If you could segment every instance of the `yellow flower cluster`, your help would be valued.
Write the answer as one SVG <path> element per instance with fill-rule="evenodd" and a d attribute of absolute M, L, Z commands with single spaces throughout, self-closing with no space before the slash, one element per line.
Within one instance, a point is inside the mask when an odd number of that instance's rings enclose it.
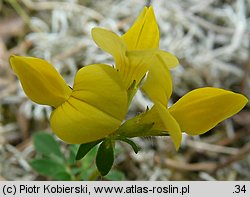
<path fill-rule="evenodd" d="M 111 135 L 123 136 L 128 138 L 142 136 L 159 136 L 170 135 L 177 150 L 181 144 L 182 132 L 192 135 L 197 135 L 205 133 L 222 121 L 240 111 L 248 101 L 243 95 L 222 89 L 210 87 L 206 87 L 193 90 L 185 95 L 169 108 L 167 106 L 172 93 L 172 81 L 169 69 L 179 64 L 177 58 L 171 54 L 159 49 L 159 40 L 160 36 L 158 27 L 152 7 L 145 7 L 129 30 L 122 36 L 117 35 L 111 31 L 100 28 L 93 28 L 92 37 L 99 47 L 113 56 L 115 63 L 115 68 L 104 64 L 97 64 L 85 66 L 77 72 L 72 89 L 68 87 L 65 81 L 52 65 L 44 60 L 32 57 L 11 56 L 10 61 L 13 70 L 19 79 L 27 96 L 36 103 L 53 106 L 55 108 L 50 117 L 51 128 L 57 136 L 67 143 L 83 144 L 105 138 Z M 137 116 L 122 123 L 125 117 L 131 101 L 139 88 L 155 103 L 152 108 Z"/>

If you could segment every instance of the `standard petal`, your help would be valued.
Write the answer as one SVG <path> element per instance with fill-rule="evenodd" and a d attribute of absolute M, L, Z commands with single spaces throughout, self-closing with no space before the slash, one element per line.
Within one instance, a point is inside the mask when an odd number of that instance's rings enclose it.
<path fill-rule="evenodd" d="M 172 93 L 172 80 L 171 75 L 169 70 L 162 62 L 160 58 L 156 55 L 153 59 L 152 62 L 151 66 L 150 66 L 147 78 L 144 83 L 142 87 L 142 89 L 153 102 L 159 102 L 163 105 L 167 107 L 168 101 Z"/>
<path fill-rule="evenodd" d="M 169 110 L 172 116 L 176 119 L 180 126 L 182 130 L 191 135 L 197 135 L 202 134 L 213 128 L 215 126 L 220 122 L 226 119 L 240 111 L 244 107 L 248 101 L 246 97 L 243 95 L 217 88 L 208 87 L 196 89 L 190 92 L 185 95 L 174 104 Z"/>
<path fill-rule="evenodd" d="M 172 115 L 171 115 L 166 107 L 160 103 L 156 102 L 154 106 L 147 112 L 145 114 L 142 118 L 141 123 L 144 124 L 153 122 L 154 124 L 152 128 L 152 130 L 159 131 L 165 131 L 170 134 L 171 137 L 174 143 L 176 150 L 178 150 L 180 146 L 182 138 L 182 134 L 179 125 Z"/>
<path fill-rule="evenodd" d="M 131 27 L 122 37 L 122 38 L 125 42 L 128 48 L 128 50 L 140 50 L 151 49 L 155 49 L 159 47 L 159 31 L 158 27 L 152 6 L 148 7 L 150 8 L 145 7 L 141 12 L 134 23 Z"/>
<path fill-rule="evenodd" d="M 52 129 L 63 141 L 70 143 L 85 143 L 100 139 L 114 132 L 120 125 L 127 112 L 127 94 L 121 83 L 118 73 L 113 68 L 106 65 L 97 64 L 99 65 L 93 65 L 87 66 L 79 70 L 76 76 L 72 94 L 68 100 L 62 105 L 53 111 L 50 120 Z"/>
<path fill-rule="evenodd" d="M 56 70 L 53 66 L 46 61 L 41 59 L 30 57 L 10 56 L 10 63 L 13 70 L 19 79 L 26 94 L 31 100 L 37 103 L 51 106 L 56 107 L 60 105 L 68 99 L 71 93 L 71 89 L 67 85 L 65 81 L 62 77 Z"/>
<path fill-rule="evenodd" d="M 135 86 L 137 86 L 141 81 L 143 77 L 144 77 L 150 66 L 151 59 L 153 58 L 154 54 L 154 50 L 146 50 L 142 51 L 129 51 L 128 50 L 127 55 L 129 62 L 126 66 L 121 68 L 121 70 L 119 70 L 119 72 L 123 81 L 123 83 L 127 89 L 128 89 L 131 85 L 135 80 Z"/>
<path fill-rule="evenodd" d="M 113 32 L 111 31 L 100 28 L 93 28 L 92 31 L 92 35 L 93 39 L 98 46 L 103 50 L 111 54 L 115 60 L 116 67 L 119 71 L 123 67 L 128 63 L 128 60 L 126 56 L 126 51 L 127 49 L 125 44 L 121 38 Z"/>

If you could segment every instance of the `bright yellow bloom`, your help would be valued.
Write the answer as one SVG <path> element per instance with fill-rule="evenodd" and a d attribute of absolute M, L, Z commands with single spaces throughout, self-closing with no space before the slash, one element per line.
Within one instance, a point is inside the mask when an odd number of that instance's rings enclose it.
<path fill-rule="evenodd" d="M 116 67 L 127 89 L 135 82 L 134 86 L 137 86 L 145 75 L 148 70 L 150 75 L 149 80 L 151 80 L 151 78 L 155 78 L 155 73 L 161 74 L 158 69 L 163 70 L 163 68 L 157 68 L 160 67 L 170 68 L 176 66 L 178 62 L 177 58 L 169 53 L 158 49 L 159 43 L 159 31 L 157 23 L 155 17 L 154 12 L 152 6 L 144 8 L 130 29 L 123 35 L 121 37 L 110 31 L 104 29 L 98 28 L 93 28 L 92 32 L 92 36 L 97 45 L 102 49 L 107 52 L 111 54 L 114 58 Z M 145 90 L 146 92 L 149 86 L 145 86 Z M 154 65 L 156 61 L 159 62 L 158 65 Z"/>
<path fill-rule="evenodd" d="M 185 95 L 169 108 L 167 106 L 156 100 L 154 106 L 149 110 L 142 114 L 127 121 L 118 129 L 118 133 L 131 137 L 140 136 L 159 136 L 170 135 L 177 150 L 180 147 L 182 136 L 181 132 L 183 131 L 190 135 L 199 135 L 208 131 L 224 120 L 237 113 L 245 106 L 248 101 L 246 97 L 240 94 L 222 89 L 209 87 L 206 87 L 193 90 Z"/>
<path fill-rule="evenodd" d="M 36 103 L 50 105 L 56 108 L 51 114 L 50 121 L 52 129 L 59 138 L 66 142 L 79 144 L 94 141 L 103 138 L 112 133 L 119 127 L 127 112 L 127 94 L 118 74 L 112 67 L 102 64 L 97 64 L 84 67 L 77 72 L 72 90 L 67 86 L 64 80 L 52 65 L 41 59 L 30 57 L 11 56 L 10 61 L 13 70 L 18 77 L 27 96 Z"/>
<path fill-rule="evenodd" d="M 125 128 L 125 135 L 128 135 L 128 130 L 134 129 L 135 133 L 137 128 L 132 128 L 128 125 L 134 125 L 134 120 L 142 125 L 148 121 L 148 123 L 152 119 L 157 121 L 151 129 L 156 133 L 162 133 L 162 131 L 168 131 L 177 146 L 181 140 L 181 131 L 175 119 L 170 114 L 168 111 L 164 110 L 172 93 L 172 83 L 169 69 L 179 64 L 177 58 L 169 53 L 158 49 L 159 45 L 159 38 L 160 36 L 158 27 L 152 6 L 143 9 L 130 29 L 123 35 L 121 37 L 110 31 L 99 28 L 94 28 L 92 31 L 92 36 L 94 40 L 100 48 L 109 53 L 114 57 L 116 67 L 127 90 L 135 82 L 136 89 L 145 75 L 148 71 L 148 75 L 146 80 L 141 89 L 154 101 L 160 102 L 160 104 L 155 106 L 149 111 L 138 119 L 136 116 L 131 122 L 127 122 L 126 126 L 119 129 L 118 133 L 122 132 L 123 128 Z M 152 131 L 149 135 L 154 135 Z M 136 135 L 140 135 L 138 131 Z"/>
<path fill-rule="evenodd" d="M 156 49 L 155 54 L 151 60 L 147 79 L 146 80 L 141 89 L 149 96 L 152 101 L 160 101 L 163 105 L 167 105 L 169 99 L 172 93 L 172 81 L 169 69 L 175 67 L 178 63 L 178 59 L 171 54 L 164 51 L 158 49 L 159 47 L 159 41 L 160 35 L 158 27 L 153 8 L 151 7 L 145 7 L 141 12 L 134 23 L 131 27 L 122 37 L 126 44 L 129 50 L 141 50 Z"/>
<path fill-rule="evenodd" d="M 214 127 L 219 123 L 224 120 L 237 113 L 245 106 L 248 100 L 245 96 L 229 91 L 223 89 L 208 87 L 193 90 L 185 95 L 180 99 L 172 106 L 168 110 L 166 106 L 164 111 L 169 111 L 170 116 L 174 118 L 180 127 L 180 131 L 183 131 L 190 135 L 199 135 L 204 133 L 208 131 Z M 181 138 L 175 137 L 180 135 L 169 131 L 169 134 L 171 135 L 177 150 L 181 142 Z M 158 116 L 162 116 L 165 112 L 160 112 Z M 156 121 L 157 119 L 156 115 L 155 118 L 153 116 L 151 121 L 155 119 Z M 163 105 L 159 103 L 155 103 L 156 106 Z M 167 119 L 164 123 L 168 124 Z"/>
<path fill-rule="evenodd" d="M 154 55 L 147 59 L 148 63 L 144 71 L 149 71 L 146 80 L 142 85 L 142 89 L 155 104 L 151 109 L 137 117 L 131 119 L 126 122 L 119 128 L 118 133 L 132 137 L 137 136 L 145 136 L 164 135 L 169 134 L 173 140 L 176 150 L 180 145 L 182 136 L 180 131 L 184 131 L 191 135 L 199 135 L 211 129 L 220 122 L 240 111 L 246 104 L 249 101 L 242 95 L 221 89 L 215 88 L 201 88 L 190 92 L 184 96 L 169 109 L 167 107 L 169 99 L 172 93 L 172 81 L 169 69 L 177 65 L 178 61 L 174 56 L 158 49 L 159 45 L 159 31 L 152 7 L 145 7 L 132 26 L 121 38 L 112 33 L 115 38 L 111 43 L 112 39 L 110 35 L 103 33 L 98 29 L 93 29 L 93 37 L 97 44 L 104 50 L 112 54 L 115 60 L 118 70 L 124 72 L 130 72 L 134 73 L 136 66 L 132 67 L 126 59 L 129 51 L 148 51 L 145 57 L 150 53 Z M 106 40 L 105 44 L 100 41 L 101 37 Z M 96 38 L 99 33 L 99 39 Z"/>
<path fill-rule="evenodd" d="M 111 134 L 125 137 L 148 136 L 159 136 L 170 135 L 177 150 L 181 144 L 182 132 L 183 131 L 191 135 L 197 135 L 205 133 L 222 121 L 238 112 L 245 106 L 248 101 L 243 95 L 217 88 L 206 87 L 197 89 L 190 92 L 185 95 L 172 106 L 168 108 L 168 102 L 172 93 L 172 81 L 169 69 L 177 65 L 178 61 L 176 57 L 159 49 L 159 30 L 152 7 L 145 7 L 129 30 L 124 35 L 119 36 L 112 32 L 101 28 L 94 28 L 92 31 L 93 38 L 100 48 L 111 54 L 115 61 L 116 70 L 109 66 L 104 64 L 96 64 L 84 67 L 77 72 L 75 79 L 73 89 L 69 88 L 63 79 L 52 65 L 43 60 L 36 58 L 12 56 L 10 62 L 14 71 L 20 80 L 24 90 L 28 97 L 35 102 L 52 106 L 56 109 L 52 112 L 50 120 L 52 129 L 63 141 L 70 143 L 85 143 L 104 138 Z M 128 106 L 138 88 L 141 88 L 154 103 L 154 106 L 149 110 L 121 124 L 126 114 Z M 144 82 L 141 81 L 148 74 Z"/>

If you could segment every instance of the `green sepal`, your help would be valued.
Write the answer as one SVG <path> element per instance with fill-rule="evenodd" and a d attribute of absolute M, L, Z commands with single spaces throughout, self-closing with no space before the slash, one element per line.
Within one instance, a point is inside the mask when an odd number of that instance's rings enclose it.
<path fill-rule="evenodd" d="M 159 130 L 155 128 L 155 122 L 157 125 L 157 120 L 153 120 L 149 118 L 148 117 L 149 114 L 150 116 L 151 110 L 147 109 L 146 112 L 142 113 L 139 115 L 133 118 L 128 120 L 125 122 L 116 130 L 115 135 L 120 136 L 127 137 L 125 138 L 141 137 L 160 136 L 169 136 L 169 133 L 166 131 Z"/>
<path fill-rule="evenodd" d="M 130 146 L 131 144 L 131 146 L 136 154 L 139 152 L 141 148 L 134 142 L 131 140 L 125 137 L 121 136 L 117 136 L 116 139 L 117 140 L 118 140 L 128 143 Z"/>
<path fill-rule="evenodd" d="M 133 98 L 136 93 L 138 88 L 136 86 L 136 81 L 134 80 L 130 86 L 127 91 L 128 99 L 128 106 L 130 104 Z"/>
<path fill-rule="evenodd" d="M 116 132 L 116 134 L 118 134 L 122 136 L 124 136 L 128 138 L 137 137 L 143 137 L 148 136 L 147 133 L 150 132 L 150 131 L 154 124 L 153 122 L 151 123 L 141 123 L 141 119 L 143 114 L 141 114 L 133 118 L 128 120 L 120 126 Z"/>
<path fill-rule="evenodd" d="M 97 152 L 96 159 L 96 165 L 98 170 L 102 176 L 104 176 L 108 174 L 112 167 L 114 161 L 114 157 L 113 142 L 111 139 L 108 138 L 101 143 Z"/>
<path fill-rule="evenodd" d="M 99 140 L 96 141 L 83 144 L 81 144 L 77 152 L 76 156 L 76 160 L 79 160 L 83 158 L 89 151 L 103 140 L 103 139 Z"/>

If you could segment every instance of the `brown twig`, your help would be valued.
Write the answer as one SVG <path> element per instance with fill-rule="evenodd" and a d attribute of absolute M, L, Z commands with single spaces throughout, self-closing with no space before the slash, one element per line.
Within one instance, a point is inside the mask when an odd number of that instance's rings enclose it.
<path fill-rule="evenodd" d="M 216 163 L 212 162 L 207 162 L 191 163 L 179 162 L 175 160 L 169 158 L 164 160 L 164 165 L 169 168 L 172 168 L 183 171 L 202 171 L 211 172 L 215 170 L 217 166 Z"/>
<path fill-rule="evenodd" d="M 207 151 L 212 152 L 221 153 L 225 154 L 234 155 L 238 154 L 239 150 L 235 148 L 228 147 L 217 145 L 210 144 L 202 142 L 192 141 L 194 140 L 187 139 L 187 144 L 188 146 L 193 148 L 197 150 Z"/>
<path fill-rule="evenodd" d="M 164 160 L 164 165 L 169 168 L 173 168 L 178 170 L 187 171 L 204 171 L 212 173 L 214 173 L 218 170 L 226 167 L 233 163 L 242 159 L 249 154 L 250 154 L 250 143 L 249 143 L 246 145 L 241 149 L 240 149 L 238 153 L 229 157 L 226 161 L 221 163 L 209 162 L 208 162 L 189 163 L 177 161 L 169 158 Z"/>
<path fill-rule="evenodd" d="M 239 150 L 241 151 L 237 152 L 239 153 L 228 158 L 225 162 L 218 164 L 214 170 L 215 170 L 215 171 L 219 169 L 224 168 L 237 161 L 241 160 L 246 156 L 249 154 L 250 154 L 250 143 L 246 144 L 242 149 Z"/>
<path fill-rule="evenodd" d="M 247 135 L 247 133 L 249 133 L 250 132 L 250 128 L 249 131 L 244 128 L 245 129 L 237 130 L 237 131 L 234 136 L 233 138 L 229 137 L 224 138 L 216 142 L 216 145 L 225 146 L 227 146 L 237 141 L 238 140 L 242 139 L 243 137 Z"/>

